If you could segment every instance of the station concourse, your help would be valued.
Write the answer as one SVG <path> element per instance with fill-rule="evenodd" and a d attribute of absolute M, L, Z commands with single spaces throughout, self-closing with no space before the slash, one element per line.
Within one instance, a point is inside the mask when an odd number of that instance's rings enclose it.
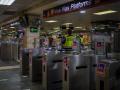
<path fill-rule="evenodd" d="M 120 90 L 120 28 L 120 0 L 0 0 L 0 90 Z"/>

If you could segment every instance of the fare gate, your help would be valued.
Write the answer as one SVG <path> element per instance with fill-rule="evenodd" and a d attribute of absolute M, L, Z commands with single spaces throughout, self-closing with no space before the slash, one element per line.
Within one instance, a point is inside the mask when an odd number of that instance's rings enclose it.
<path fill-rule="evenodd" d="M 43 77 L 42 82 L 43 80 L 42 85 L 44 90 L 62 90 L 62 55 L 59 51 L 59 53 L 55 53 L 55 51 L 48 51 L 46 55 L 42 58 L 42 75 Z"/>

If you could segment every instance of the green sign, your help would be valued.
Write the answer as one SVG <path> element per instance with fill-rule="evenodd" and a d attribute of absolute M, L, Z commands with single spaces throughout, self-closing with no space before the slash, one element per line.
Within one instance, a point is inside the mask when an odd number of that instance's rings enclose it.
<path fill-rule="evenodd" d="M 39 32 L 38 31 L 38 28 L 32 27 L 30 28 L 30 32 L 35 33 Z"/>

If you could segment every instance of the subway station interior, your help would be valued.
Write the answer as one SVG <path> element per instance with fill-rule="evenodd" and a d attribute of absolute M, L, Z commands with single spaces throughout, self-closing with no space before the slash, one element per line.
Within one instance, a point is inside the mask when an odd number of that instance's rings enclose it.
<path fill-rule="evenodd" d="M 0 0 L 0 90 L 120 90 L 120 0 Z"/>

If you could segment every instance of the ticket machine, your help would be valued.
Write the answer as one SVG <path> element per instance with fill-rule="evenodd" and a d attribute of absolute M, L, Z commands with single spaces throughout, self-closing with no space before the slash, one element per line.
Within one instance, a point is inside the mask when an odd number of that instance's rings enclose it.
<path fill-rule="evenodd" d="M 114 60 L 102 60 L 102 62 L 101 60 L 97 66 L 96 73 L 97 80 L 96 78 L 96 90 L 120 90 L 120 61 Z"/>

